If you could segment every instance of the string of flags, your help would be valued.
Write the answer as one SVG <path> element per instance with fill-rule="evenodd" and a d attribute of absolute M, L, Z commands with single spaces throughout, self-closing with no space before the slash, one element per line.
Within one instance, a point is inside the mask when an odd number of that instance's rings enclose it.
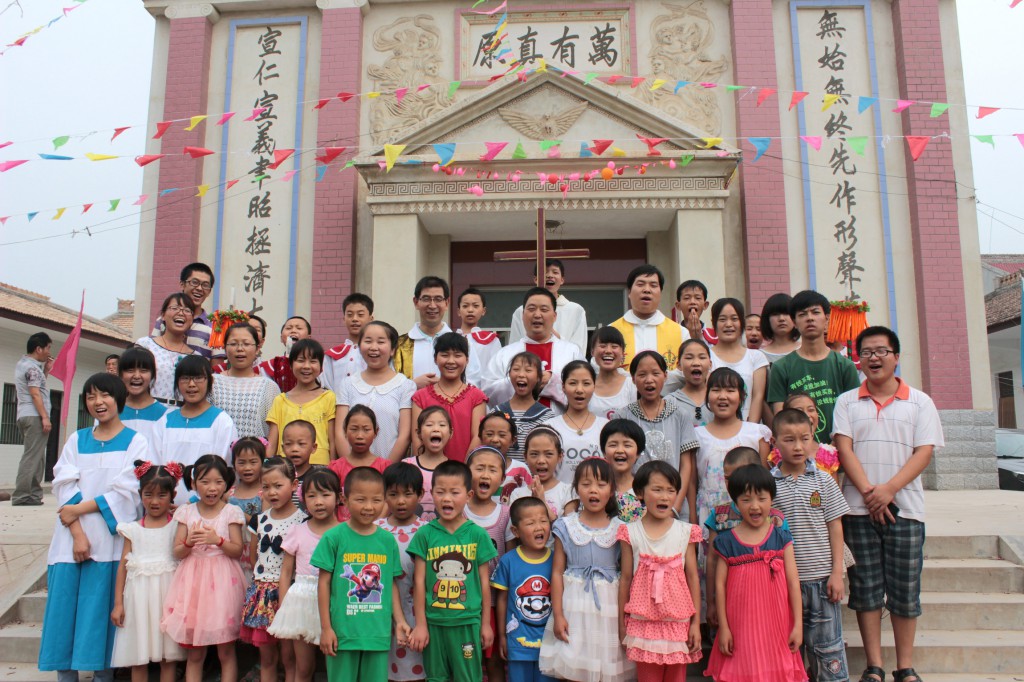
<path fill-rule="evenodd" d="M 0 51 L 0 56 L 3 56 L 10 49 L 23 46 L 28 40 L 42 31 L 51 27 L 62 19 L 66 18 L 69 14 L 88 0 L 69 0 L 75 4 L 68 6 L 62 7 L 62 13 L 50 20 L 46 24 L 42 24 L 27 32 L 22 34 L 14 41 L 5 45 Z"/>

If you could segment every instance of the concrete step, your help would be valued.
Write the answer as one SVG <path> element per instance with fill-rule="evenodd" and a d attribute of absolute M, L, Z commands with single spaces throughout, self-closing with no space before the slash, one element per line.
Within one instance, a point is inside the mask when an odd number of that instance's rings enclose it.
<path fill-rule="evenodd" d="M 920 630 L 916 633 L 914 656 L 914 667 L 931 682 L 935 681 L 932 673 L 955 671 L 972 674 L 1020 674 L 1024 669 L 1024 632 L 1017 630 L 964 630 Z M 850 673 L 859 673 L 866 665 L 860 634 L 855 630 L 843 632 L 846 640 Z M 882 631 L 882 650 L 887 672 L 895 668 L 895 651 L 892 631 Z M 961 674 L 956 679 L 965 679 Z"/>
<path fill-rule="evenodd" d="M 17 663 L 35 663 L 38 659 L 42 629 L 42 624 L 38 622 L 26 623 L 16 621 L 0 628 L 0 661 L 9 661 Z"/>
<path fill-rule="evenodd" d="M 57 675 L 52 671 L 39 671 L 34 663 L 0 662 L 0 679 L 4 682 L 53 682 Z M 84 671 L 79 673 L 79 682 L 85 682 L 93 679 L 94 675 L 92 671 Z"/>
<path fill-rule="evenodd" d="M 921 597 L 923 614 L 918 620 L 918 628 L 922 630 L 955 630 L 959 629 L 982 630 L 1018 630 L 1024 622 L 1024 594 L 953 592 L 922 592 Z M 856 613 L 844 606 L 843 615 L 844 632 L 857 631 Z M 882 620 L 883 629 L 891 630 L 891 620 L 885 615 Z"/>
<path fill-rule="evenodd" d="M 924 549 L 925 559 L 937 559 L 1000 558 L 999 551 L 999 539 L 997 535 L 972 537 L 968 536 L 930 535 L 926 538 Z"/>
<path fill-rule="evenodd" d="M 923 592 L 971 592 L 994 593 L 1024 593 L 1024 568 L 1003 560 L 995 559 L 925 559 L 921 587 Z"/>
<path fill-rule="evenodd" d="M 44 618 L 47 595 L 46 590 L 42 590 L 23 595 L 18 602 L 18 619 L 24 622 L 42 622 Z"/>

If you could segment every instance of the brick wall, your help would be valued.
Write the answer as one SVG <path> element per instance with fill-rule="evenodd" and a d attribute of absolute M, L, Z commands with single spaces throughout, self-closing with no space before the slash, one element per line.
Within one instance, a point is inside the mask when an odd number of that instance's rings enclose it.
<path fill-rule="evenodd" d="M 952 149 L 948 140 L 932 140 L 923 156 L 915 163 L 907 153 L 906 170 L 918 301 L 917 305 L 920 329 L 923 390 L 930 394 L 940 410 L 969 409 L 973 407 L 964 293 L 964 284 Z M 948 102 L 944 72 L 938 0 L 894 0 L 892 8 L 900 97 L 909 101 Z M 902 113 L 903 134 L 936 136 L 949 128 L 948 117 L 930 118 L 928 105 L 916 105 Z"/>
<path fill-rule="evenodd" d="M 759 311 L 768 297 L 777 292 L 791 290 L 790 280 L 787 221 L 781 159 L 766 155 L 755 166 L 743 164 L 741 196 L 745 236 L 749 287 L 749 310 Z M 733 57 L 736 83 L 770 85 L 777 83 L 772 3 L 764 0 L 733 0 L 731 4 Z M 780 137 L 779 101 L 774 96 L 760 107 L 756 107 L 756 97 L 745 97 L 737 103 L 737 136 L 741 138 L 761 136 Z"/>
<path fill-rule="evenodd" d="M 355 247 L 355 205 L 357 174 L 352 168 L 342 173 L 332 166 L 315 190 L 314 227 L 314 247 L 312 267 L 311 318 L 318 339 L 326 345 L 338 344 L 346 335 L 341 308 L 344 297 L 351 292 L 354 277 L 353 262 Z M 319 98 L 335 97 L 340 91 L 360 92 L 360 82 L 362 34 L 362 18 L 359 8 L 322 10 Z M 360 146 L 359 131 L 359 97 L 346 102 L 334 101 L 318 112 L 317 146 L 343 146 L 349 149 L 333 163 L 339 164 Z"/>
<path fill-rule="evenodd" d="M 212 25 L 206 17 L 170 19 L 165 98 L 162 120 L 182 119 L 207 110 L 207 98 Z M 199 238 L 199 215 L 202 198 L 189 196 L 195 192 L 181 192 L 158 197 L 154 241 L 151 311 L 158 311 L 165 297 L 169 294 L 180 290 L 179 279 L 181 267 L 197 259 Z M 202 184 L 202 163 L 181 154 L 184 146 L 204 146 L 206 121 L 190 132 L 184 130 L 185 124 L 174 124 L 162 138 L 161 151 L 170 155 L 159 161 L 159 187 L 188 187 Z"/>

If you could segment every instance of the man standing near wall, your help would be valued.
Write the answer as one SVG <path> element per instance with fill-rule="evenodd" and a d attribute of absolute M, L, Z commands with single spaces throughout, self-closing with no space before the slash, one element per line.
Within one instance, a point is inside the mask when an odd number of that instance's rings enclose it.
<path fill-rule="evenodd" d="M 46 378 L 53 364 L 51 353 L 52 341 L 46 333 L 39 332 L 29 337 L 27 344 L 27 354 L 18 361 L 15 368 L 15 382 L 17 405 L 17 423 L 24 442 L 24 450 L 17 473 L 15 489 L 12 498 L 12 506 L 37 506 L 43 504 L 41 483 L 44 475 L 46 445 L 52 426 L 49 416 L 51 407 L 50 395 L 46 385 Z"/>

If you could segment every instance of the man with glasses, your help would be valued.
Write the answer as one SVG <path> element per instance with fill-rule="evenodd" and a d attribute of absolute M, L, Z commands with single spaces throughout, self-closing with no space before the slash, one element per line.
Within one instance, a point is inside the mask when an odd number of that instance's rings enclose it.
<path fill-rule="evenodd" d="M 415 288 L 413 302 L 418 314 L 419 320 L 408 333 L 400 336 L 394 360 L 394 369 L 414 381 L 418 389 L 437 382 L 440 377 L 435 363 L 433 347 L 435 338 L 441 334 L 452 331 L 445 321 L 450 298 L 450 289 L 446 280 L 433 276 L 426 276 L 419 280 Z"/>
<path fill-rule="evenodd" d="M 212 331 L 211 321 L 202 305 L 209 296 L 216 281 L 210 266 L 200 262 L 195 262 L 184 267 L 181 272 L 180 281 L 181 292 L 193 303 L 194 313 L 192 325 L 186 336 L 186 342 L 193 350 L 209 360 L 221 360 L 224 356 L 224 349 L 210 349 L 209 342 Z M 155 337 L 162 335 L 161 319 L 157 318 L 151 336 Z"/>

